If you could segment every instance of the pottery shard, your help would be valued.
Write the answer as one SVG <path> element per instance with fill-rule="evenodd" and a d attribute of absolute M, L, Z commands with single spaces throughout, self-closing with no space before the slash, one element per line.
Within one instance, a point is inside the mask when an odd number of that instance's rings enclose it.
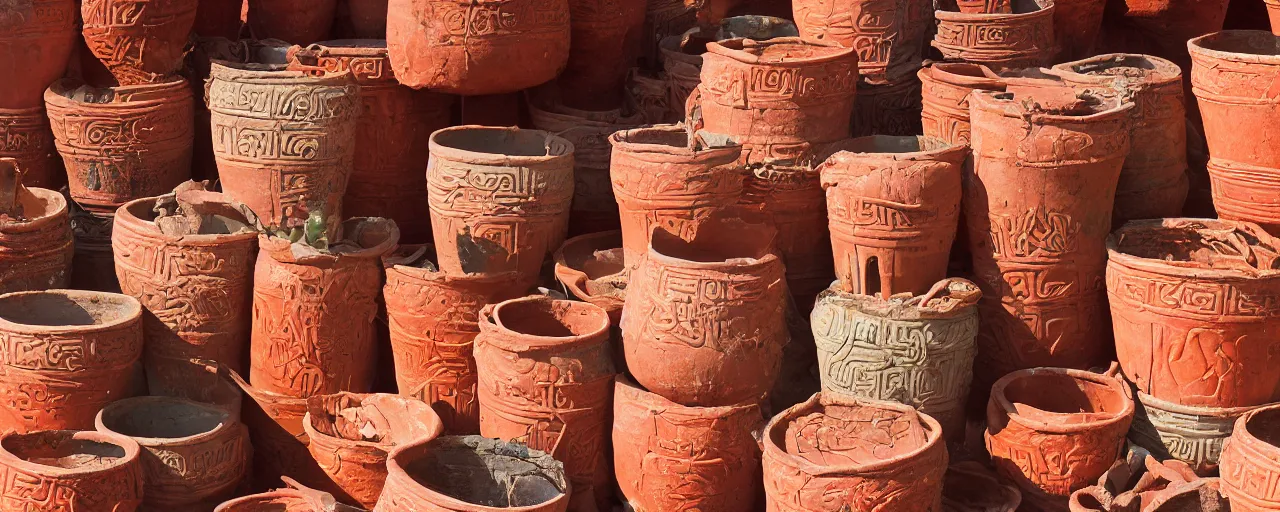
<path fill-rule="evenodd" d="M 96 432 L 65 430 L 44 430 L 28 434 L 7 433 L 0 437 L 0 488 L 4 499 L 0 501 L 0 512 L 23 512 L 37 510 L 73 510 L 77 512 L 119 512 L 136 510 L 142 503 L 144 477 L 139 445 L 127 437 Z"/>
<path fill-rule="evenodd" d="M 612 324 L 616 327 L 622 312 L 626 294 L 627 281 L 622 251 L 622 232 L 614 230 L 583 235 L 569 239 L 554 255 L 556 278 L 573 297 L 599 306 L 609 314 Z"/>
<path fill-rule="evenodd" d="M 55 191 L 38 188 L 28 188 L 24 185 L 25 177 L 16 159 L 0 157 L 0 294 L 23 291 L 38 291 L 53 288 L 64 288 L 68 284 L 73 251 L 69 209 L 66 199 Z"/>
<path fill-rule="evenodd" d="M 121 85 L 153 84 L 178 71 L 182 64 L 191 31 L 197 15 L 197 0 L 85 0 L 80 4 L 83 23 L 82 31 L 89 51 L 103 63 Z"/>
<path fill-rule="evenodd" d="M 561 463 L 545 452 L 531 449 L 524 444 L 474 436 L 459 437 L 447 436 L 400 447 L 392 453 L 388 465 L 388 481 L 383 493 L 373 511 L 378 512 L 467 512 L 483 509 L 517 509 L 530 512 L 563 512 L 567 509 L 571 489 Z"/>

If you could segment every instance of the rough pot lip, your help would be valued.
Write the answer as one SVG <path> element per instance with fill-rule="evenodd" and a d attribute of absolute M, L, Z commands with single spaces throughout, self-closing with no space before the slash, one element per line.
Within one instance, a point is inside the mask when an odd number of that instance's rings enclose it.
<path fill-rule="evenodd" d="M 1055 65 L 1050 69 L 1065 72 L 1063 77 L 1069 81 L 1101 85 L 1108 84 L 1117 79 L 1126 79 L 1125 75 L 1096 74 L 1091 71 L 1122 68 L 1141 68 L 1151 73 L 1136 82 L 1151 86 L 1182 83 L 1182 70 L 1173 62 L 1153 55 L 1130 53 L 1109 53 Z"/>
<path fill-rule="evenodd" d="M 160 83 L 123 86 L 95 87 L 81 80 L 69 78 L 60 79 L 49 86 L 43 95 L 47 106 L 62 109 L 81 109 L 99 111 L 128 110 L 156 107 L 172 106 L 174 101 L 193 98 L 187 79 L 179 76 Z M 110 92 L 114 98 L 109 102 L 93 102 L 74 99 L 67 95 L 81 87 L 87 87 L 95 91 L 95 95 Z"/>
<path fill-rule="evenodd" d="M 210 64 L 209 82 L 215 81 L 223 81 L 241 83 L 258 83 L 271 85 L 298 84 L 313 86 L 350 86 L 355 84 L 353 75 L 348 71 L 318 75 L 299 70 L 288 69 L 287 61 L 278 63 L 246 62 L 237 62 L 213 59 Z M 274 47 L 270 50 L 284 53 L 288 51 L 288 47 Z"/>
<path fill-rule="evenodd" d="M 778 459 L 806 474 L 816 477 L 838 476 L 872 472 L 902 465 L 944 444 L 941 425 L 936 419 L 909 406 L 893 402 L 871 400 L 820 392 L 812 396 L 806 401 L 786 409 L 770 420 L 764 430 L 763 442 L 765 454 Z M 792 454 L 776 443 L 775 434 L 779 437 L 785 435 L 786 426 L 794 419 L 827 404 L 847 406 L 873 407 L 913 414 L 918 418 L 927 432 L 926 442 L 916 449 L 889 459 L 873 463 L 824 466 L 815 464 L 801 457 Z"/>
<path fill-rule="evenodd" d="M 553 255 L 557 280 L 574 296 L 585 301 L 614 301 L 620 303 L 616 306 L 621 308 L 622 297 L 612 297 L 592 296 L 583 286 L 593 278 L 579 265 L 572 264 L 566 257 L 566 253 L 571 251 L 578 253 L 589 251 L 593 254 L 600 251 L 617 250 L 622 250 L 622 230 L 611 230 L 581 235 L 567 239 Z M 618 274 L 626 272 L 624 263 Z"/>
<path fill-rule="evenodd" d="M 1280 66 L 1280 46 L 1276 45 L 1276 36 L 1270 32 L 1255 30 L 1225 30 L 1204 35 L 1190 39 L 1187 43 L 1189 54 L 1194 58 L 1208 59 L 1259 65 Z M 1239 46 L 1252 46 L 1259 49 L 1267 47 L 1270 42 L 1271 54 L 1231 51 Z"/>
<path fill-rule="evenodd" d="M 965 62 L 947 62 L 933 62 L 921 68 L 917 75 L 923 80 L 931 80 L 950 85 L 965 87 L 974 89 L 1003 90 L 1005 86 L 1005 79 L 986 66 L 981 64 Z"/>
<path fill-rule="evenodd" d="M 1121 250 L 1120 245 L 1126 235 L 1139 231 L 1175 231 L 1196 229 L 1198 225 L 1205 229 L 1233 229 L 1242 230 L 1249 234 L 1272 244 L 1276 249 L 1280 250 L 1280 240 L 1269 235 L 1260 227 L 1253 223 L 1215 219 L 1179 218 L 1136 220 L 1128 222 L 1107 237 L 1108 266 L 1117 265 L 1158 274 L 1206 280 L 1256 280 L 1280 278 L 1280 269 L 1257 269 L 1253 271 L 1195 266 L 1176 261 L 1141 257 Z"/>
<path fill-rule="evenodd" d="M 1134 103 L 1116 98 L 1103 97 L 1089 92 L 1080 93 L 1096 99 L 1096 104 L 1088 106 L 1088 113 L 1078 115 L 1072 114 L 1063 114 L 1040 111 L 1030 111 L 1017 101 L 1014 93 L 996 91 L 974 90 L 969 96 L 970 103 L 979 109 L 999 114 L 1004 117 L 1017 119 L 1023 122 L 1060 124 L 1065 123 L 1083 123 L 1108 121 L 1115 117 L 1128 116 L 1130 110 L 1135 107 Z"/>
<path fill-rule="evenodd" d="M 1126 393 L 1125 385 L 1116 377 L 1077 369 L 1038 367 L 1011 372 L 997 380 L 991 389 L 990 400 L 1010 421 L 1014 421 L 1038 431 L 1059 434 L 1065 434 L 1098 429 L 1126 422 L 1131 419 L 1136 409 L 1132 397 Z M 1120 396 L 1123 407 L 1106 418 L 1084 422 L 1074 422 L 1068 425 L 1047 422 L 1019 415 L 1014 405 L 1005 395 L 1005 390 L 1015 379 L 1047 375 L 1086 381 L 1101 385 Z M 1046 411 L 1050 414 L 1069 414 Z M 1105 413 L 1094 413 L 1101 415 Z"/>
<path fill-rule="evenodd" d="M 878 159 L 889 159 L 895 161 L 949 161 L 957 165 L 962 164 L 969 152 L 968 144 L 951 144 L 940 138 L 920 135 L 916 136 L 872 135 L 848 139 L 828 144 L 818 155 L 822 162 L 816 170 L 821 173 L 830 167 L 850 163 L 859 158 Z"/>
<path fill-rule="evenodd" d="M 573 160 L 574 147 L 571 142 L 564 138 L 542 130 L 476 125 L 461 125 L 437 130 L 431 134 L 429 144 L 430 157 L 476 164 L 504 167 L 515 167 L 550 163 L 564 161 L 569 163 Z M 470 150 L 446 144 L 447 140 L 460 133 L 477 133 L 486 138 L 486 142 L 510 143 L 507 139 L 518 137 L 531 138 L 541 137 L 543 141 L 544 155 L 512 155 L 488 151 Z"/>
<path fill-rule="evenodd" d="M 410 463 L 422 458 L 428 450 L 431 443 L 461 443 L 464 438 L 477 436 L 441 436 L 433 439 L 421 440 L 398 446 L 390 452 L 387 459 L 388 485 L 391 486 L 392 479 L 401 480 L 401 485 L 410 485 L 419 490 L 413 494 L 426 494 L 431 497 L 425 501 L 454 510 L 464 510 L 474 512 L 536 512 L 544 510 L 556 510 L 555 504 L 568 501 L 572 491 L 572 484 L 566 475 L 563 479 L 564 488 L 558 496 L 542 503 L 520 507 L 490 507 L 467 502 L 431 488 L 419 482 L 409 474 L 406 466 Z M 529 448 L 529 452 L 546 453 Z"/>
<path fill-rule="evenodd" d="M 138 396 L 115 401 L 105 406 L 95 417 L 95 430 L 132 439 L 142 446 L 161 446 L 170 447 L 197 444 L 217 437 L 224 431 L 235 424 L 229 412 L 213 405 L 177 397 L 157 396 Z M 206 431 L 186 436 L 174 437 L 156 437 L 132 436 L 116 431 L 107 425 L 112 415 L 123 414 L 153 405 L 178 405 L 192 409 L 198 409 L 215 414 L 221 418 L 217 425 Z"/>
<path fill-rule="evenodd" d="M 541 295 L 532 295 L 485 306 L 481 312 L 479 322 L 482 327 L 491 325 L 504 332 L 507 336 L 492 337 L 488 336 L 477 336 L 476 341 L 480 344 L 492 344 L 504 350 L 513 351 L 524 351 L 563 348 L 585 343 L 607 341 L 611 324 L 609 315 L 603 308 L 588 302 L 555 299 Z M 551 336 L 528 334 L 511 329 L 502 322 L 501 313 L 506 309 L 537 303 L 546 304 L 549 308 L 558 305 L 567 308 L 566 314 L 582 315 L 595 325 L 589 325 L 587 332 L 566 336 Z"/>
<path fill-rule="evenodd" d="M 26 220 L 7 220 L 0 223 L 0 232 L 10 232 L 29 231 L 57 221 L 60 217 L 69 217 L 69 205 L 65 197 L 57 191 L 36 187 L 27 187 L 23 186 L 22 189 L 47 205 L 42 211 L 40 216 L 26 217 Z"/>
<path fill-rule="evenodd" d="M 422 405 L 418 412 L 424 415 L 428 413 L 435 418 L 434 422 L 425 429 L 430 431 L 430 435 L 420 438 L 429 440 L 444 435 L 444 424 L 428 403 L 409 397 L 395 394 L 339 392 L 334 394 L 316 395 L 305 399 L 307 411 L 303 418 L 302 423 L 308 438 L 332 445 L 340 444 L 374 451 L 389 452 L 393 447 L 410 442 L 416 442 L 421 439 L 396 439 L 391 436 L 380 442 L 356 440 L 330 435 L 318 430 L 313 422 L 313 412 L 324 412 L 324 400 L 328 398 L 345 396 L 354 397 L 362 401 L 381 395 L 378 399 L 385 400 L 399 401 L 412 405 Z"/>
<path fill-rule="evenodd" d="M 723 406 L 686 406 L 670 400 L 658 394 L 644 388 L 621 372 L 615 378 L 615 396 L 627 396 L 636 398 L 625 400 L 635 406 L 659 410 L 665 414 L 680 414 L 701 417 L 723 418 L 755 409 L 759 415 L 759 405 L 757 400 L 748 400 L 738 404 Z M 624 401 L 615 398 L 615 405 Z M 760 422 L 764 422 L 765 418 L 761 415 Z"/>
<path fill-rule="evenodd" d="M 873 316 L 892 321 L 940 320 L 957 319 L 976 314 L 977 306 L 982 294 L 978 286 L 969 280 L 961 278 L 947 278 L 938 282 L 926 294 L 914 295 L 901 294 L 886 300 L 877 295 L 864 295 L 844 292 L 838 280 L 819 293 L 816 304 L 820 304 L 824 301 L 837 301 L 840 305 L 863 314 Z M 966 294 L 948 308 L 944 309 L 931 301 L 944 291 L 948 294 Z"/>
<path fill-rule="evenodd" d="M 23 434 L 12 432 L 0 434 L 0 466 L 9 466 L 26 473 L 57 478 L 70 477 L 85 478 L 95 475 L 108 473 L 137 461 L 141 453 L 141 446 L 131 438 L 114 434 L 94 431 L 54 430 L 46 430 Z M 82 470 L 52 466 L 30 462 L 11 452 L 5 445 L 12 439 L 25 437 L 51 439 L 62 441 L 86 441 L 117 446 L 123 450 L 124 454 L 108 465 L 92 470 Z"/>
<path fill-rule="evenodd" d="M 1275 414 L 1280 415 L 1280 404 L 1272 404 L 1255 408 L 1241 415 L 1236 421 L 1230 441 L 1239 441 L 1251 446 L 1256 451 L 1268 456 L 1280 466 L 1280 447 L 1265 441 L 1249 430 L 1249 423 L 1255 417 L 1261 414 Z"/>
<path fill-rule="evenodd" d="M 134 297 L 122 294 L 92 291 L 64 289 L 49 289 L 51 290 L 18 292 L 0 295 L 0 331 L 27 333 L 55 333 L 88 334 L 113 330 L 118 328 L 137 323 L 142 319 L 142 304 Z M 124 308 L 120 315 L 110 321 L 85 325 L 51 325 L 27 324 L 13 321 L 5 317 L 3 306 L 5 302 L 23 300 L 24 297 L 37 297 L 39 296 L 56 296 L 65 298 L 78 304 L 91 303 L 97 301 L 110 301 Z"/>
<path fill-rule="evenodd" d="M 614 150 L 630 155 L 640 160 L 657 163 L 687 163 L 717 161 L 723 160 L 724 165 L 738 160 L 742 150 L 742 145 L 729 139 L 717 140 L 712 142 L 723 142 L 723 145 L 702 147 L 690 145 L 688 129 L 682 124 L 664 124 L 626 130 L 620 130 L 610 135 L 609 140 Z M 683 146 L 664 143 L 664 138 L 676 138 L 678 134 L 683 134 L 685 142 Z M 649 137 L 642 142 L 641 137 Z"/>
<path fill-rule="evenodd" d="M 509 282 L 514 286 L 518 286 L 521 275 L 519 271 L 469 273 L 465 272 L 456 273 L 439 270 L 434 244 L 401 244 L 381 258 L 385 270 L 389 273 L 394 272 L 431 282 L 481 284 L 494 284 Z M 417 266 L 413 264 L 425 259 L 436 266 L 437 270 Z"/>
<path fill-rule="evenodd" d="M 776 233 L 763 245 L 759 247 L 758 256 L 736 256 L 714 261 L 697 261 L 667 254 L 655 247 L 655 240 L 662 238 L 670 238 L 669 243 L 678 243 L 693 244 L 688 240 L 683 240 L 678 236 L 668 233 L 659 226 L 653 226 L 648 238 L 646 257 L 666 266 L 717 271 L 721 271 L 727 267 L 740 268 L 756 268 L 778 263 L 780 259 L 773 249 Z M 764 226 L 764 224 L 748 223 L 749 224 Z"/>
<path fill-rule="evenodd" d="M 218 245 L 255 240 L 260 236 L 257 230 L 235 233 L 194 234 L 188 235 L 170 235 L 162 233 L 153 220 L 145 220 L 149 217 L 154 218 L 152 208 L 160 197 L 146 197 L 127 202 L 118 208 L 113 222 L 131 231 L 143 233 L 150 237 L 160 239 L 167 243 L 179 245 Z M 191 194 L 216 200 L 213 202 L 233 208 L 239 203 L 222 193 L 203 191 L 186 191 L 182 195 Z M 252 227 L 252 220 L 242 216 L 237 219 Z"/>
<path fill-rule="evenodd" d="M 738 38 L 709 42 L 707 46 L 707 53 L 731 59 L 747 65 L 764 65 L 776 67 L 805 67 L 848 60 L 858 61 L 854 48 L 845 48 L 834 42 L 806 40 L 799 37 L 779 37 L 762 41 L 745 38 Z M 817 55 L 802 57 L 765 58 L 755 52 L 763 53 L 767 49 L 772 47 L 789 48 L 809 48 L 821 50 Z"/>

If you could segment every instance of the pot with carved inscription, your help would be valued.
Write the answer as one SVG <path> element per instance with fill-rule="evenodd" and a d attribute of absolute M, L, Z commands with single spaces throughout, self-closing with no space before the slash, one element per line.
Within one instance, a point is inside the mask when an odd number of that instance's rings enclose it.
<path fill-rule="evenodd" d="M 937 31 L 931 44 L 948 60 L 986 65 L 997 71 L 1049 65 L 1056 52 L 1054 27 L 1055 7 L 1052 0 L 1014 0 L 1012 13 L 971 13 L 957 12 L 941 9 L 934 12 L 938 22 Z"/>
<path fill-rule="evenodd" d="M 901 404 L 842 397 L 819 392 L 805 402 L 784 411 L 773 418 L 763 432 L 763 463 L 767 507 L 770 511 L 785 512 L 851 509 L 870 502 L 894 512 L 922 512 L 939 510 L 948 458 L 941 427 L 932 417 Z"/>
<path fill-rule="evenodd" d="M 1120 457 L 1134 412 L 1134 404 L 1126 385 L 1119 377 L 1072 369 L 1040 367 L 1012 372 L 995 382 L 987 405 L 985 443 L 998 473 L 1018 486 L 1022 492 L 1024 504 L 1049 509 L 1064 508 L 1072 492 L 1093 484 Z"/>
<path fill-rule="evenodd" d="M 933 24 L 933 3 L 927 0 L 792 0 L 794 16 L 802 38 L 813 41 L 831 41 L 846 47 L 859 49 L 859 74 L 872 83 L 896 82 L 911 75 L 920 68 L 928 28 Z"/>
<path fill-rule="evenodd" d="M 570 501 L 571 487 L 562 464 L 546 452 L 529 448 L 526 444 L 474 436 L 443 436 L 399 447 L 389 455 L 387 484 L 373 512 L 408 512 L 422 510 L 458 512 L 512 510 L 522 512 L 566 512 Z"/>
<path fill-rule="evenodd" d="M 310 440 L 303 425 L 303 419 L 307 411 L 307 400 L 282 395 L 262 390 L 252 386 L 234 371 L 228 371 L 229 376 L 244 394 L 241 420 L 248 428 L 252 449 L 251 488 L 259 491 L 278 487 L 282 476 L 291 476 L 313 487 L 331 488 L 335 485 L 308 450 Z"/>
<path fill-rule="evenodd" d="M 693 236 L 715 215 L 735 208 L 743 191 L 745 172 L 732 164 L 739 159 L 742 147 L 735 142 L 701 133 L 691 133 L 682 125 L 660 125 L 617 132 L 609 137 L 613 148 L 610 175 L 621 218 L 624 258 L 628 268 L 634 269 L 644 257 L 648 247 L 650 233 L 656 228 L 686 236 Z"/>
<path fill-rule="evenodd" d="M 6 339 L 7 352 L 0 355 L 0 398 L 6 406 L 0 410 L 0 431 L 32 432 L 37 430 L 92 429 L 96 413 L 106 404 L 130 396 L 134 375 L 134 366 L 141 356 L 143 347 L 142 308 L 137 300 L 126 295 L 74 290 L 50 290 L 0 295 L 0 338 Z"/>
<path fill-rule="evenodd" d="M 692 92 L 700 83 L 704 56 L 709 42 L 742 37 L 758 40 L 767 40 L 779 37 L 798 37 L 799 33 L 795 24 L 789 20 L 765 16 L 747 15 L 720 20 L 720 28 L 714 35 L 698 26 L 659 39 L 659 58 L 667 84 L 670 113 L 676 120 L 684 120 L 688 100 Z"/>
<path fill-rule="evenodd" d="M 194 101 L 191 90 L 184 79 L 178 78 L 156 84 L 98 88 L 67 78 L 51 85 L 44 95 L 57 149 L 64 161 L 68 176 L 70 197 L 91 213 L 114 213 L 115 209 L 130 200 L 165 194 L 190 177 L 194 124 Z"/>
<path fill-rule="evenodd" d="M 566 66 L 557 81 L 564 94 L 565 103 L 574 108 L 597 111 L 617 108 L 621 105 L 624 80 L 642 45 L 646 8 L 646 2 L 623 0 L 569 0 L 568 5 L 571 30 L 571 43 Z"/>
<path fill-rule="evenodd" d="M 1187 406 L 1159 399 L 1139 391 L 1136 395 L 1138 404 L 1128 437 L 1135 444 L 1144 448 L 1160 459 L 1174 459 L 1184 462 L 1200 475 L 1216 475 L 1223 443 L 1231 434 L 1237 419 L 1254 407 L 1236 407 L 1230 408 L 1195 406 Z"/>
<path fill-rule="evenodd" d="M 328 39 L 335 17 L 338 0 L 247 0 L 247 10 L 245 19 L 254 38 L 259 39 L 277 39 L 299 45 L 307 45 Z"/>
<path fill-rule="evenodd" d="M 1003 91 L 1005 87 L 1004 79 L 984 65 L 952 62 L 934 62 L 917 72 L 922 84 L 922 116 L 923 132 L 926 137 L 935 137 L 956 145 L 967 145 L 970 141 L 970 122 L 969 95 L 973 90 Z"/>
<path fill-rule="evenodd" d="M 83 24 L 82 33 L 89 51 L 102 62 L 120 84 L 125 86 L 155 83 L 176 72 L 181 67 L 197 12 L 198 0 L 152 0 L 141 2 L 130 2 L 119 0 L 82 0 L 81 5 Z"/>
<path fill-rule="evenodd" d="M 919 77 L 912 75 L 893 82 L 878 84 L 863 81 L 859 82 L 852 119 L 852 132 L 854 137 L 877 135 L 912 136 L 922 134 L 922 83 Z"/>
<path fill-rule="evenodd" d="M 1007 483 L 978 462 L 964 461 L 951 464 L 948 468 L 944 478 L 942 512 L 1015 512 L 1021 503 L 1021 494 L 1017 487 Z"/>
<path fill-rule="evenodd" d="M 73 510 L 77 512 L 121 512 L 137 510 L 143 498 L 144 473 L 139 444 L 126 437 L 99 432 L 66 430 L 43 430 L 26 434 L 10 432 L 0 435 L 0 474 L 4 474 L 4 500 L 0 502 L 0 511 L 9 512 L 55 510 Z"/>
<path fill-rule="evenodd" d="M 787 285 L 799 308 L 804 312 L 810 309 L 816 296 L 832 282 L 834 274 L 824 195 L 819 174 L 812 164 L 784 161 L 775 161 L 750 166 L 745 177 L 741 203 L 748 207 L 759 211 L 779 230 L 775 244 L 786 266 Z"/>
<path fill-rule="evenodd" d="M 368 394 L 339 393 L 312 397 L 307 400 L 307 413 L 302 422 L 310 442 L 308 447 L 312 455 L 336 485 L 335 494 L 340 502 L 357 504 L 367 509 L 374 507 L 386 481 L 388 453 L 398 445 L 433 439 L 443 434 L 443 425 L 429 405 L 415 398 L 384 394 Z"/>
<path fill-rule="evenodd" d="M 58 192 L 41 188 L 27 188 L 21 167 L 15 159 L 0 157 L 0 294 L 24 291 L 37 291 L 52 288 L 66 288 L 70 277 L 73 251 L 69 209 L 66 199 Z"/>
<path fill-rule="evenodd" d="M 210 508 L 231 496 L 246 475 L 251 454 L 247 428 L 228 413 L 213 406 L 173 397 L 149 396 L 126 399 L 109 404 L 96 417 L 96 430 L 108 434 L 129 437 L 141 446 L 141 464 L 145 477 L 144 507 L 159 509 Z"/>
<path fill-rule="evenodd" d="M 1280 376 L 1271 369 L 1280 364 L 1280 309 L 1264 298 L 1280 295 L 1280 242 L 1253 223 L 1204 219 L 1167 219 L 1129 222 L 1108 238 L 1107 286 L 1118 356 L 1127 378 L 1133 381 L 1140 392 L 1183 406 L 1229 408 L 1255 406 L 1280 401 Z"/>
<path fill-rule="evenodd" d="M 1275 481 L 1276 475 L 1280 473 L 1280 447 L 1277 443 L 1277 432 L 1280 428 L 1280 405 L 1274 405 L 1250 411 L 1237 419 L 1232 435 L 1225 442 L 1220 460 L 1221 490 L 1230 501 L 1232 510 L 1243 512 L 1272 512 L 1280 509 L 1280 489 L 1266 483 Z"/>
<path fill-rule="evenodd" d="M 583 235 L 568 239 L 554 255 L 556 279 L 573 297 L 599 306 L 609 315 L 612 325 L 617 328 L 622 312 L 626 294 L 627 281 L 622 251 L 622 231 L 615 230 Z"/>
<path fill-rule="evenodd" d="M 531 296 L 487 306 L 481 311 L 479 324 L 481 332 L 475 339 L 475 356 L 479 381 L 480 432 L 483 437 L 517 440 L 536 450 L 543 450 L 563 462 L 566 476 L 574 485 L 575 492 L 569 499 L 574 510 L 609 510 L 612 493 L 608 443 L 614 374 L 609 316 L 603 309 L 590 303 Z"/>
<path fill-rule="evenodd" d="M 74 0 L 17 0 L 7 3 L 0 15 L 0 76 L 6 77 L 0 85 L 0 109 L 28 109 L 42 106 L 42 96 L 46 88 L 64 75 L 73 50 L 79 40 L 77 4 Z"/>
<path fill-rule="evenodd" d="M 57 190 L 66 183 L 66 175 L 60 163 L 45 107 L 42 105 L 38 107 L 19 109 L 8 109 L 0 108 L 0 158 L 14 158 L 24 174 L 23 180 L 26 186 Z"/>

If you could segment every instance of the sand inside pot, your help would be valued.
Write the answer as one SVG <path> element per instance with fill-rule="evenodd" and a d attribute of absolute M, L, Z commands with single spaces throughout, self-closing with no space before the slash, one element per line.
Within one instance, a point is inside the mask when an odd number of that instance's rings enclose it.
<path fill-rule="evenodd" d="M 567 486 L 562 465 L 549 455 L 516 443 L 509 443 L 477 436 L 445 437 L 431 442 L 423 457 L 407 465 L 406 472 L 418 483 L 444 495 L 472 504 L 490 507 L 528 507 L 548 502 L 563 495 Z"/>
<path fill-rule="evenodd" d="M 1181 267 L 1239 270 L 1250 272 L 1258 270 L 1280 270 L 1280 252 L 1269 237 L 1265 240 L 1255 234 L 1227 223 L 1209 220 L 1178 221 L 1170 220 L 1156 225 L 1148 226 L 1134 225 L 1123 228 L 1114 236 L 1114 249 L 1119 252 L 1141 258 L 1158 260 Z"/>
<path fill-rule="evenodd" d="M 819 403 L 808 413 L 790 420 L 785 432 L 785 450 L 818 466 L 842 466 L 875 464 L 906 457 L 919 451 L 929 444 L 930 432 L 914 411 L 903 409 L 891 409 L 856 403 L 847 404 Z"/>
<path fill-rule="evenodd" d="M 108 406 L 103 410 L 101 418 L 103 426 L 116 433 L 135 438 L 164 439 L 178 439 L 191 437 L 210 432 L 216 429 L 227 421 L 227 413 L 211 407 L 180 399 L 143 397 L 135 399 L 128 399 Z"/>
<path fill-rule="evenodd" d="M 594 334 L 608 328 L 610 324 L 608 315 L 600 308 L 576 302 L 536 298 L 538 299 L 519 300 L 503 303 L 494 310 L 493 316 L 502 327 L 523 335 L 546 337 L 573 337 Z"/>
<path fill-rule="evenodd" d="M 124 448 L 111 443 L 72 438 L 74 431 L 46 431 L 32 434 L 10 436 L 2 441 L 3 448 L 20 459 L 35 464 L 71 470 L 91 471 L 105 469 L 121 464 L 125 460 L 126 452 Z"/>
<path fill-rule="evenodd" d="M 137 313 L 140 308 L 137 302 L 125 296 L 90 292 L 35 292 L 14 294 L 0 298 L 0 318 L 16 324 L 40 326 L 89 326 L 113 324 L 130 318 Z"/>
<path fill-rule="evenodd" d="M 1127 398 L 1118 390 L 1111 386 L 1057 372 L 1036 373 L 1032 372 L 1010 380 L 1003 391 L 1003 396 L 1014 408 L 1017 415 L 1058 425 L 1080 424 L 1114 418 L 1124 412 Z"/>

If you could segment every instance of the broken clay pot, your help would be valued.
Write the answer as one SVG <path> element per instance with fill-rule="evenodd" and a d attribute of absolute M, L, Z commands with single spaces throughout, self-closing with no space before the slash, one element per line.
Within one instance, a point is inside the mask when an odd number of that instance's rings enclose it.
<path fill-rule="evenodd" d="M 835 42 L 842 46 L 858 49 L 858 66 L 860 75 L 873 83 L 893 82 L 908 77 L 920 68 L 927 32 L 933 21 L 933 3 L 927 0 L 884 1 L 866 0 L 792 0 L 793 13 L 802 38 L 806 40 Z M 870 23 L 863 23 L 864 19 L 875 19 Z"/>
<path fill-rule="evenodd" d="M 22 109 L 0 109 L 0 158 L 14 158 L 24 174 L 24 184 L 29 187 L 36 187 L 55 190 L 66 184 L 67 177 L 56 149 L 47 114 L 43 104 L 37 107 Z"/>
<path fill-rule="evenodd" d="M 5 496 L 0 508 L 5 512 L 45 510 L 74 510 L 78 512 L 133 512 L 139 508 L 144 494 L 143 483 L 144 477 L 139 445 L 127 437 L 90 431 L 44 430 L 27 434 L 9 433 L 0 435 L 0 474 L 6 475 L 4 483 Z"/>
<path fill-rule="evenodd" d="M 561 464 L 547 453 L 529 448 L 523 444 L 473 436 L 445 436 L 430 440 L 399 447 L 389 456 L 387 484 L 373 512 L 409 512 L 427 510 L 446 512 L 463 512 L 509 510 L 524 512 L 563 512 L 567 509 L 571 489 Z"/>
<path fill-rule="evenodd" d="M 1049 65 L 1056 51 L 1054 28 L 1055 6 L 1051 0 L 1013 0 L 1013 12 L 998 14 L 953 12 L 948 10 L 939 10 L 934 12 L 939 24 L 931 44 L 948 60 L 985 65 L 996 71 Z"/>
<path fill-rule="evenodd" d="M 1240 512 L 1268 512 L 1280 509 L 1280 489 L 1266 483 L 1273 481 L 1280 468 L 1280 448 L 1277 444 L 1277 431 L 1280 426 L 1280 405 L 1273 405 L 1248 412 L 1237 420 L 1231 437 L 1225 441 L 1220 461 L 1221 488 L 1223 493 L 1230 501 L 1232 510 Z"/>
<path fill-rule="evenodd" d="M 126 86 L 162 82 L 181 68 L 197 13 L 197 0 L 154 0 L 143 2 L 119 0 L 81 0 L 81 12 L 83 23 L 82 33 L 89 51 L 102 62 L 120 84 Z"/>
<path fill-rule="evenodd" d="M 956 462 L 949 466 L 945 475 L 943 491 L 942 512 L 1015 512 L 1021 503 L 1021 494 L 1018 488 L 1005 482 L 980 463 L 971 461 Z"/>
<path fill-rule="evenodd" d="M 328 39 L 334 19 L 338 0 L 246 0 L 247 8 L 245 19 L 254 38 L 261 39 L 277 39 L 298 45 L 307 45 Z"/>
<path fill-rule="evenodd" d="M 77 27 L 79 18 L 76 1 L 70 0 L 21 0 L 6 5 L 4 17 L 0 17 L 0 74 L 6 78 L 0 85 L 0 109 L 28 109 L 42 106 L 42 95 L 48 86 L 63 76 L 79 37 Z M 0 144 L 4 148 L 9 144 Z"/>
<path fill-rule="evenodd" d="M 989 68 L 980 64 L 945 62 L 935 62 L 921 69 L 918 75 L 923 84 L 922 95 L 922 116 L 923 132 L 926 137 L 935 137 L 954 145 L 969 145 L 971 132 L 970 123 L 969 94 L 975 90 L 1004 91 L 1006 81 Z"/>
<path fill-rule="evenodd" d="M 811 310 L 815 297 L 832 282 L 834 275 L 830 235 L 828 229 L 826 202 L 818 170 L 812 164 L 777 161 L 750 166 L 745 177 L 741 202 L 744 206 L 759 211 L 777 230 L 776 247 L 786 266 L 787 285 L 800 311 Z"/>
<path fill-rule="evenodd" d="M 622 232 L 616 230 L 583 235 L 568 239 L 554 255 L 556 278 L 573 297 L 593 304 L 605 310 L 613 326 L 617 327 L 620 320 L 626 295 L 627 282 L 622 252 Z"/>
<path fill-rule="evenodd" d="M 66 288 L 70 279 L 73 249 L 69 207 L 63 195 L 52 190 L 25 187 L 25 175 L 17 160 L 0 157 L 0 294 L 24 291 L 38 291 L 54 288 Z"/>

